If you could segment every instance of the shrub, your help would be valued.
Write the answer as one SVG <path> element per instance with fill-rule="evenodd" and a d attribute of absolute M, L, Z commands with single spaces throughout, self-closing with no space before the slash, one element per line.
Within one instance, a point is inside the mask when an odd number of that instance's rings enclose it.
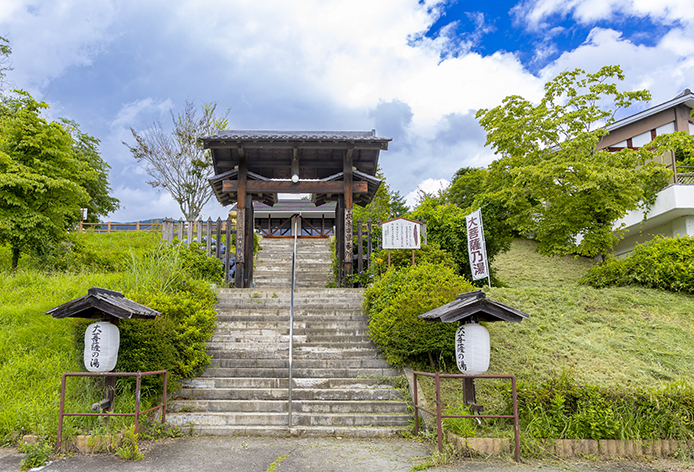
<path fill-rule="evenodd" d="M 433 364 L 435 359 L 449 361 L 454 359 L 455 344 L 454 337 L 458 325 L 443 323 L 427 323 L 419 319 L 419 315 L 453 300 L 457 295 L 475 289 L 472 285 L 448 266 L 426 262 L 413 267 L 398 269 L 392 267 L 365 291 L 363 308 L 369 319 L 369 333 L 371 338 L 383 352 L 390 363 L 398 365 L 428 361 Z"/>
<path fill-rule="evenodd" d="M 466 215 L 473 211 L 473 208 L 463 209 L 453 204 L 441 204 L 437 198 L 429 198 L 421 201 L 419 205 L 412 214 L 412 218 L 427 222 L 427 236 L 429 243 L 436 243 L 441 248 L 451 254 L 457 265 L 457 273 L 471 279 L 467 241 Z M 486 248 L 493 280 L 493 272 L 492 263 L 497 255 L 508 250 L 512 240 L 511 228 L 505 223 L 507 216 L 502 205 L 490 199 L 480 200 L 483 220 Z"/>
<path fill-rule="evenodd" d="M 368 268 L 361 273 L 354 273 L 350 278 L 351 282 L 356 286 L 366 287 L 374 281 L 388 269 L 388 249 L 381 249 L 383 250 L 373 252 L 371 258 Z M 452 256 L 447 252 L 434 243 L 429 245 L 422 245 L 420 250 L 415 250 L 415 265 L 427 263 L 443 265 L 457 271 L 457 266 Z M 412 249 L 395 249 L 391 251 L 391 267 L 398 268 L 406 268 L 412 266 Z M 333 255 L 333 261 L 336 268 L 336 259 Z"/>
<path fill-rule="evenodd" d="M 220 283 L 224 276 L 224 262 L 220 259 L 205 255 L 205 246 L 192 243 L 180 249 L 180 254 L 182 267 L 186 272 L 189 277 L 208 281 L 214 283 Z"/>
<path fill-rule="evenodd" d="M 616 389 L 577 384 L 570 375 L 564 374 L 559 377 L 540 384 L 522 382 L 518 383 L 518 398 L 521 426 L 523 434 L 533 438 L 568 439 L 668 439 L 689 440 L 694 439 L 694 387 L 688 383 L 680 382 L 654 388 L 628 389 L 622 387 Z M 509 409 L 510 407 L 510 387 L 507 392 Z"/>
<path fill-rule="evenodd" d="M 609 258 L 599 265 L 594 266 L 580 281 L 596 288 L 602 288 L 613 285 L 621 286 L 630 285 L 638 285 L 676 292 L 694 293 L 694 237 L 668 238 L 658 237 L 647 243 L 636 246 L 631 254 L 624 258 Z"/>

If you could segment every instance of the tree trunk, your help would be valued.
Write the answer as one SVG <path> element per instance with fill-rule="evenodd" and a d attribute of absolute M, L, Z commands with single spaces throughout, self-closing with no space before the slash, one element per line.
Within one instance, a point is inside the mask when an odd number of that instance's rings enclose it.
<path fill-rule="evenodd" d="M 19 259 L 20 257 L 20 251 L 19 247 L 14 247 L 13 245 L 12 250 L 12 256 L 11 269 L 14 273 L 15 272 L 17 268 Z"/>

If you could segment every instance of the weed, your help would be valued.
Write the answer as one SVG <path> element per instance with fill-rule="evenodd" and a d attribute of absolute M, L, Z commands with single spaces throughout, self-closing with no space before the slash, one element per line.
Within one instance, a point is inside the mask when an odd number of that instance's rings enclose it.
<path fill-rule="evenodd" d="M 42 466 L 47 463 L 50 457 L 53 447 L 51 444 L 45 441 L 40 441 L 34 444 L 29 444 L 25 443 L 21 444 L 19 448 L 20 452 L 24 453 L 25 455 L 21 462 L 21 470 L 26 471 L 30 469 Z"/>
<path fill-rule="evenodd" d="M 268 467 L 267 472 L 275 472 L 276 468 L 276 466 L 280 464 L 282 461 L 288 457 L 288 454 L 280 456 Z"/>
<path fill-rule="evenodd" d="M 117 448 L 116 453 L 117 456 L 124 460 L 133 460 L 138 461 L 143 459 L 144 455 L 140 450 L 138 444 L 138 437 L 139 435 L 134 432 L 134 424 L 125 431 L 122 441 L 122 446 Z"/>

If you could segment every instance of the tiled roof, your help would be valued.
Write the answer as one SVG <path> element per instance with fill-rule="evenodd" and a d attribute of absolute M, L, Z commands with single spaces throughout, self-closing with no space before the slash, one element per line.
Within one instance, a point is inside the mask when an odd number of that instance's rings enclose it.
<path fill-rule="evenodd" d="M 391 141 L 391 138 L 376 137 L 375 130 L 367 131 L 286 131 L 256 130 L 218 130 L 216 135 L 206 136 L 201 139 L 253 140 L 294 141 L 342 141 L 346 140 L 351 141 L 367 141 L 380 140 Z"/>
<path fill-rule="evenodd" d="M 45 312 L 58 319 L 69 317 L 91 318 L 98 319 L 106 315 L 113 316 L 120 319 L 143 318 L 154 318 L 160 315 L 159 312 L 150 308 L 135 302 L 124 297 L 122 293 L 97 287 L 93 287 L 88 290 L 88 294 L 73 300 L 67 302 L 59 306 Z"/>

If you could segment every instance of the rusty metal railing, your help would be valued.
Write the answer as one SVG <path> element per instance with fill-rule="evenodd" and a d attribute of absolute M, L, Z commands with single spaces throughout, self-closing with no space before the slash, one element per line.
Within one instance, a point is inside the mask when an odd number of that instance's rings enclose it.
<path fill-rule="evenodd" d="M 472 375 L 432 373 L 415 371 L 413 377 L 415 429 L 415 436 L 419 431 L 419 409 L 432 415 L 436 416 L 437 425 L 438 445 L 439 452 L 443 452 L 443 443 L 442 418 L 508 418 L 514 420 L 515 450 L 515 457 L 516 461 L 520 462 L 520 442 L 518 406 L 516 384 L 516 378 L 512 375 Z M 441 409 L 440 378 L 463 378 L 502 379 L 511 379 L 512 389 L 513 415 L 487 415 L 481 414 L 459 415 L 443 415 Z M 436 394 L 436 413 L 418 405 L 418 384 L 417 375 L 435 378 Z"/>
<path fill-rule="evenodd" d="M 64 373 L 61 380 L 61 391 L 58 428 L 56 448 L 60 449 L 62 438 L 63 420 L 65 416 L 133 416 L 135 419 L 135 434 L 139 433 L 139 420 L 140 416 L 160 408 L 162 409 L 161 418 L 163 424 L 166 420 L 167 375 L 167 370 L 158 370 L 160 371 L 138 372 L 108 372 L 104 373 L 84 372 L 80 372 Z M 67 413 L 64 411 L 65 405 L 65 397 L 66 381 L 67 377 L 136 377 L 136 388 L 135 413 L 107 413 L 103 412 L 97 413 Z M 162 403 L 143 411 L 140 411 L 141 376 L 157 375 L 163 373 L 163 399 Z"/>

